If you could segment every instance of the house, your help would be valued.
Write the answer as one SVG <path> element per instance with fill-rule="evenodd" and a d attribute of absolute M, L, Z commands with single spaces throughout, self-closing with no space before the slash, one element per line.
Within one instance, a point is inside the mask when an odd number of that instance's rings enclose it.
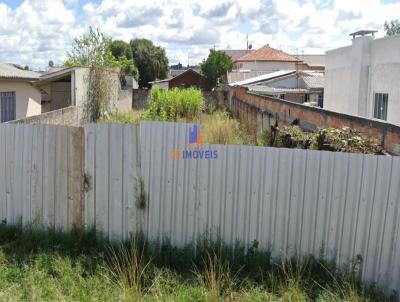
<path fill-rule="evenodd" d="M 297 57 L 271 47 L 268 45 L 266 45 L 256 50 L 246 54 L 238 58 L 234 61 L 235 69 L 239 70 L 262 71 L 268 73 L 280 70 L 291 70 L 296 69 L 296 64 L 302 61 Z"/>
<path fill-rule="evenodd" d="M 304 103 L 315 106 L 321 107 L 323 106 L 324 86 L 324 74 L 323 72 L 311 70 L 312 71 L 281 70 L 242 81 L 230 84 L 233 86 L 245 86 L 248 90 L 259 94 L 294 102 L 299 103 Z"/>
<path fill-rule="evenodd" d="M 72 67 L 70 68 L 61 68 L 51 69 L 50 72 L 41 75 L 39 79 L 32 84 L 41 91 L 42 108 L 42 112 L 46 112 L 68 107 L 71 106 L 83 107 L 87 100 L 88 94 L 88 88 L 89 68 L 83 67 Z M 110 93 L 109 98 L 115 102 L 118 97 L 119 80 L 118 71 L 110 69 L 109 74 Z"/>
<path fill-rule="evenodd" d="M 205 83 L 205 77 L 198 72 L 192 69 L 188 69 L 183 72 L 171 78 L 149 82 L 152 87 L 158 87 L 164 89 L 175 88 L 173 87 L 182 88 L 195 87 L 200 89 L 204 87 Z"/>
<path fill-rule="evenodd" d="M 82 108 L 88 97 L 89 69 L 84 67 L 60 68 L 51 68 L 47 73 L 39 73 L 21 69 L 15 65 L 2 63 L 0 66 L 0 122 L 6 122 L 39 115 L 43 113 L 72 106 L 76 106 Z M 108 73 L 109 77 L 108 82 L 110 86 L 107 102 L 107 106 L 111 107 L 118 105 L 119 83 L 119 79 L 118 70 L 110 70 Z M 133 95 L 130 90 L 130 102 Z"/>
<path fill-rule="evenodd" d="M 31 71 L 22 69 L 16 65 L 4 63 L 0 63 L 0 122 L 4 122 L 30 116 L 41 114 L 41 94 L 39 89 L 33 85 L 34 81 L 38 80 L 41 74 Z"/>
<path fill-rule="evenodd" d="M 280 50 L 275 49 L 267 45 L 266 45 L 257 50 L 223 50 L 229 55 L 230 55 L 234 63 L 234 70 L 227 75 L 228 83 L 240 81 L 281 70 L 310 70 L 323 71 L 325 66 L 325 55 L 302 55 L 300 56 L 286 53 Z"/>
<path fill-rule="evenodd" d="M 352 33 L 352 45 L 335 49 L 326 52 L 326 59 L 325 92 L 324 108 L 330 110 L 348 114 L 377 119 L 385 120 L 391 123 L 400 124 L 400 35 L 393 36 L 375 39 L 373 30 L 363 30 Z"/>

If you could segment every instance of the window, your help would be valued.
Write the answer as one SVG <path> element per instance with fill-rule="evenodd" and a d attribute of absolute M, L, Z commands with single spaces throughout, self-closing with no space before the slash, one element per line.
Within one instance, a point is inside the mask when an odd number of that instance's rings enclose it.
<path fill-rule="evenodd" d="M 323 108 L 323 93 L 319 93 L 321 94 L 318 94 L 318 107 Z"/>
<path fill-rule="evenodd" d="M 385 120 L 387 119 L 388 98 L 388 94 L 384 93 L 375 93 L 374 96 L 374 118 Z"/>
<path fill-rule="evenodd" d="M 17 119 L 16 118 L 16 99 L 15 92 L 0 92 L 0 119 L 1 123 Z"/>

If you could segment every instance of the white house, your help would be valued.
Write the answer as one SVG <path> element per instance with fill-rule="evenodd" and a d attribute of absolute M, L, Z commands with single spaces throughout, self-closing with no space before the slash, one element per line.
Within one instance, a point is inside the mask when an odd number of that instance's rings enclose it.
<path fill-rule="evenodd" d="M 31 116 L 41 114 L 41 93 L 39 89 L 33 85 L 33 82 L 40 78 L 40 74 L 32 71 L 24 70 L 13 64 L 0 63 L 0 122 L 5 122 L 17 119 Z"/>
<path fill-rule="evenodd" d="M 375 31 L 364 31 L 352 33 L 352 45 L 332 50 L 326 52 L 324 107 L 326 109 L 343 113 L 377 119 L 386 120 L 391 123 L 400 124 L 400 35 L 375 39 L 374 36 Z"/>

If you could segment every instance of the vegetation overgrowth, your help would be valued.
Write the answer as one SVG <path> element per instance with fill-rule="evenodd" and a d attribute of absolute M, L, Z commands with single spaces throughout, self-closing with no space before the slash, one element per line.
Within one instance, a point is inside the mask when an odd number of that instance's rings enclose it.
<path fill-rule="evenodd" d="M 194 88 L 183 89 L 175 88 L 166 90 L 156 87 L 151 90 L 148 108 L 146 111 L 145 117 L 150 120 L 171 121 L 176 121 L 184 119 L 189 121 L 200 117 L 205 105 L 201 91 Z"/>
<path fill-rule="evenodd" d="M 85 233 L 75 230 L 65 233 L 51 229 L 35 229 L 31 227 L 12 227 L 1 224 L 0 229 L 0 300 L 5 301 L 251 301 L 387 301 L 396 299 L 385 295 L 375 286 L 364 287 L 358 279 L 358 269 L 360 262 L 342 269 L 336 267 L 334 263 L 321 257 L 306 257 L 301 260 L 293 258 L 274 261 L 270 252 L 261 250 L 255 241 L 247 251 L 239 242 L 232 248 L 218 241 L 212 242 L 202 239 L 197 243 L 196 254 L 192 245 L 181 248 L 174 247 L 168 240 L 152 243 L 139 236 L 124 244 L 110 245 L 104 238 L 92 231 Z"/>
<path fill-rule="evenodd" d="M 290 148 L 321 150 L 340 152 L 375 154 L 384 154 L 384 150 L 376 139 L 363 136 L 359 131 L 346 127 L 336 129 L 334 128 L 321 128 L 314 132 L 307 132 L 303 130 L 298 126 L 295 125 L 281 128 L 275 127 L 270 130 L 265 130 L 260 133 L 258 141 L 260 145 L 267 146 Z"/>
<path fill-rule="evenodd" d="M 314 132 L 308 132 L 295 125 L 280 128 L 276 126 L 262 131 L 257 135 L 253 134 L 227 111 L 218 110 L 212 103 L 206 103 L 200 90 L 194 88 L 182 89 L 177 88 L 166 90 L 158 88 L 152 88 L 148 108 L 143 111 L 133 111 L 126 113 L 113 113 L 102 119 L 102 123 L 138 123 L 141 119 L 162 121 L 183 122 L 202 124 L 205 142 L 212 144 L 228 144 L 251 145 L 306 149 L 372 154 L 384 154 L 385 152 L 377 140 L 362 135 L 359 131 L 346 127 L 337 129 L 333 128 L 321 128 Z"/>

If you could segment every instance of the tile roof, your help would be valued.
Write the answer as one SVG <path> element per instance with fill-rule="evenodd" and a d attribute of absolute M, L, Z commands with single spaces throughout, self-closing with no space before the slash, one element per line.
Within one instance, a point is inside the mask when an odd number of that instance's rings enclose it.
<path fill-rule="evenodd" d="M 237 59 L 236 62 L 257 61 L 277 61 L 294 62 L 298 62 L 302 61 L 298 58 L 282 51 L 273 48 L 268 45 L 266 45 L 253 52 L 247 54 Z"/>
<path fill-rule="evenodd" d="M 27 70 L 19 69 L 21 68 L 16 67 L 16 65 L 7 63 L 0 63 L 0 78 L 7 79 L 20 79 L 35 80 L 39 79 L 40 75 L 39 73 Z"/>

